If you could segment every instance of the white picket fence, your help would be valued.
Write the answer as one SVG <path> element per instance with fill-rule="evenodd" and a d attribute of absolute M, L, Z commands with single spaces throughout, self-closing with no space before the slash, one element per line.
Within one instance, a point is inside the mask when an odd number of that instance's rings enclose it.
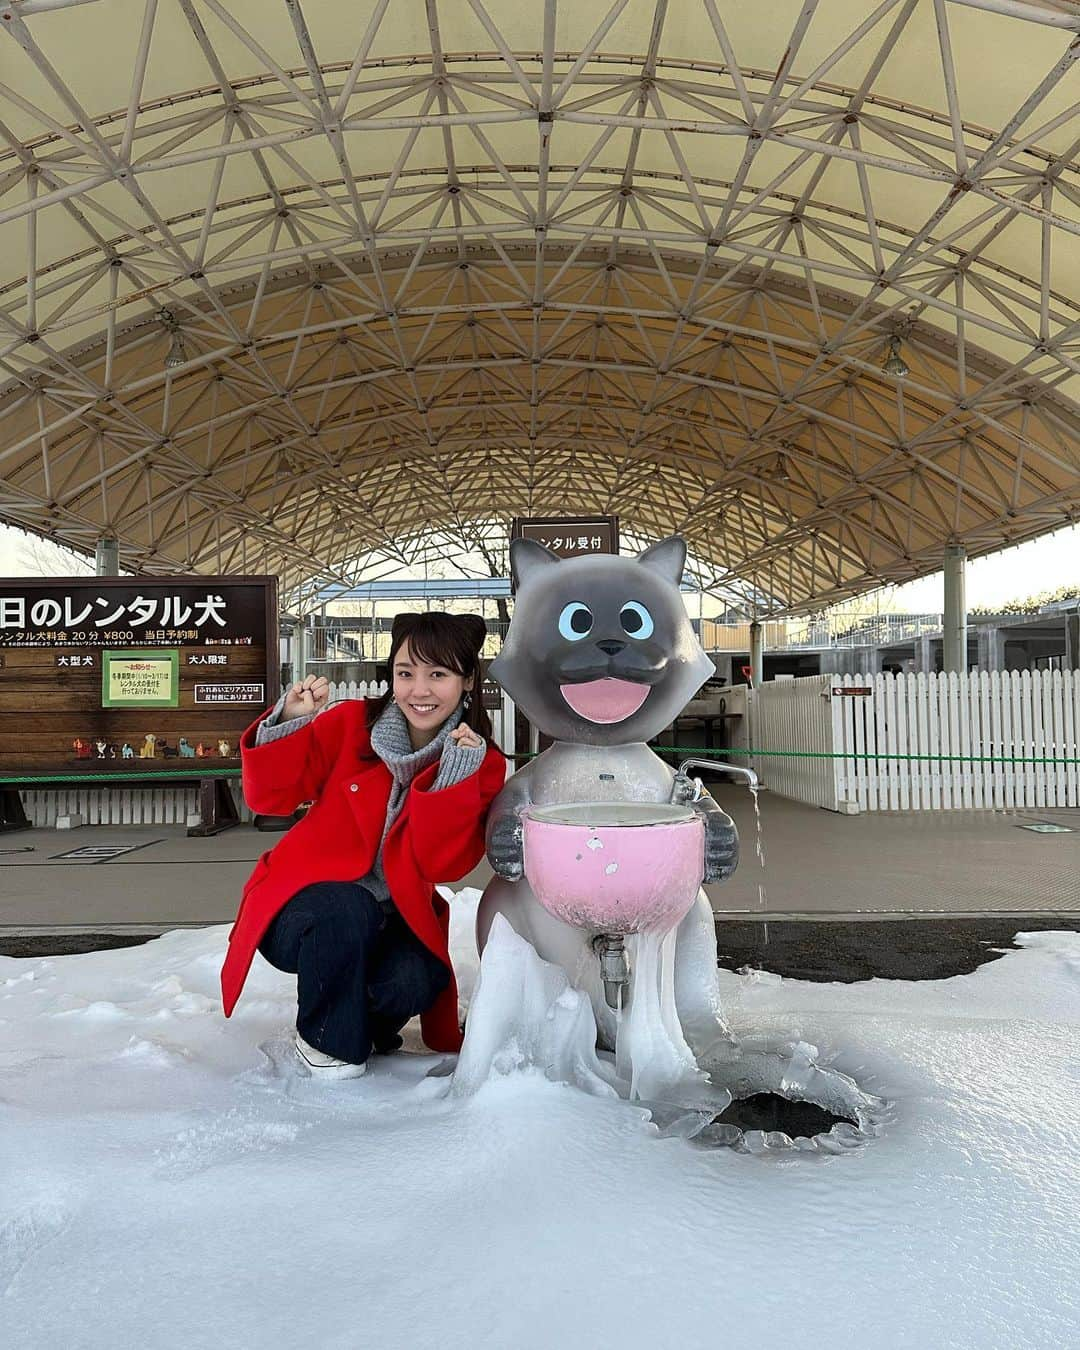
<path fill-rule="evenodd" d="M 85 824 L 137 825 L 144 824 L 185 824 L 189 815 L 198 812 L 199 785 L 195 782 L 184 786 L 122 785 L 21 787 L 20 795 L 25 813 L 34 827 L 55 828 L 58 817 L 79 815 Z M 253 817 L 244 800 L 238 780 L 229 780 L 228 785 L 241 819 L 247 821 Z"/>
<path fill-rule="evenodd" d="M 765 683 L 751 693 L 749 700 L 751 743 L 754 748 L 801 753 L 755 757 L 749 762 L 770 790 L 799 801 L 833 810 L 838 809 L 837 779 L 833 760 L 828 757 L 833 750 L 833 722 L 828 701 L 834 676 L 823 676 Z"/>
<path fill-rule="evenodd" d="M 352 681 L 331 683 L 330 692 L 331 700 L 345 699 L 374 698 L 387 692 L 388 686 L 385 681 L 370 683 Z M 512 704 L 507 710 L 507 702 L 504 697 L 504 703 L 502 708 L 489 711 L 495 743 L 506 751 L 512 751 Z"/>
<path fill-rule="evenodd" d="M 369 682 L 357 681 L 330 683 L 331 700 L 348 699 L 375 698 L 387 692 L 389 686 L 385 680 L 380 682 L 373 681 Z"/>
<path fill-rule="evenodd" d="M 765 783 L 782 794 L 826 808 L 883 811 L 1076 807 L 1080 799 L 1080 673 L 1064 671 L 824 676 L 762 686 L 753 696 L 752 735 L 755 749 L 797 751 L 796 756 L 760 756 L 756 763 Z"/>
<path fill-rule="evenodd" d="M 838 761 L 838 799 L 855 801 L 863 810 L 1005 809 L 1080 805 L 1080 766 L 1076 762 L 1080 740 L 1080 680 L 1073 671 L 1025 671 L 958 674 L 848 677 L 835 681 L 835 688 L 871 688 L 869 696 L 835 695 L 831 700 L 836 748 L 853 756 Z"/>

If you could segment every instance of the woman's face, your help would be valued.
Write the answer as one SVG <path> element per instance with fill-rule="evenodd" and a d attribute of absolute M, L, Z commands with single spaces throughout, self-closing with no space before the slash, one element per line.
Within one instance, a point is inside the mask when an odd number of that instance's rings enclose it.
<path fill-rule="evenodd" d="M 393 669 L 393 699 L 401 709 L 410 725 L 418 732 L 433 735 L 458 705 L 465 691 L 472 689 L 473 680 L 455 673 L 446 667 L 414 661 L 407 638 L 396 653 Z"/>

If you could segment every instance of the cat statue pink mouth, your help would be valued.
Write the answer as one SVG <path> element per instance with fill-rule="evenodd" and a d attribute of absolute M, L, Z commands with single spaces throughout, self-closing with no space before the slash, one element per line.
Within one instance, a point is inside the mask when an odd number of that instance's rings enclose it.
<path fill-rule="evenodd" d="M 599 724 L 610 724 L 622 721 L 634 714 L 644 703 L 650 691 L 650 686 L 610 677 L 581 683 L 560 685 L 560 691 L 565 701 L 574 711 L 587 720 Z"/>

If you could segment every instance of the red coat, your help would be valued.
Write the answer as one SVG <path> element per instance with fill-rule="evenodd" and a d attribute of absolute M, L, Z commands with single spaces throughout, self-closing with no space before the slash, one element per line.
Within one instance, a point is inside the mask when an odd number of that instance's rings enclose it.
<path fill-rule="evenodd" d="M 366 701 L 354 700 L 339 703 L 293 734 L 257 747 L 254 740 L 260 717 L 241 737 L 243 791 L 249 807 L 258 814 L 288 815 L 302 802 L 315 799 L 311 809 L 257 863 L 245 886 L 221 974 L 224 1012 L 231 1016 L 259 942 L 279 910 L 303 887 L 319 881 L 360 879 L 372 868 L 381 839 L 392 782 L 391 773 L 371 748 Z M 384 844 L 383 868 L 394 902 L 414 934 L 451 969 L 450 983 L 422 1018 L 423 1039 L 432 1050 L 455 1051 L 461 1047 L 456 986 L 448 950 L 449 911 L 446 902 L 434 892 L 434 883 L 458 880 L 475 867 L 484 855 L 484 825 L 488 807 L 505 782 L 505 758 L 490 744 L 480 769 L 453 786 L 431 791 L 439 767 L 437 761 L 415 777 Z"/>

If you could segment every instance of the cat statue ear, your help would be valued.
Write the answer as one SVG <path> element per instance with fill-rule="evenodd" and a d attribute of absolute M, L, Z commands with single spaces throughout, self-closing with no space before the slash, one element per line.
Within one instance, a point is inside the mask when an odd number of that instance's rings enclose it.
<path fill-rule="evenodd" d="M 520 587 L 526 580 L 537 574 L 545 567 L 558 564 L 559 558 L 547 548 L 535 541 L 518 537 L 510 542 L 510 557 L 513 579 L 516 587 Z"/>
<path fill-rule="evenodd" d="M 655 543 L 638 555 L 637 562 L 652 568 L 678 588 L 682 579 L 687 551 L 685 540 L 678 536 L 672 536 Z"/>

